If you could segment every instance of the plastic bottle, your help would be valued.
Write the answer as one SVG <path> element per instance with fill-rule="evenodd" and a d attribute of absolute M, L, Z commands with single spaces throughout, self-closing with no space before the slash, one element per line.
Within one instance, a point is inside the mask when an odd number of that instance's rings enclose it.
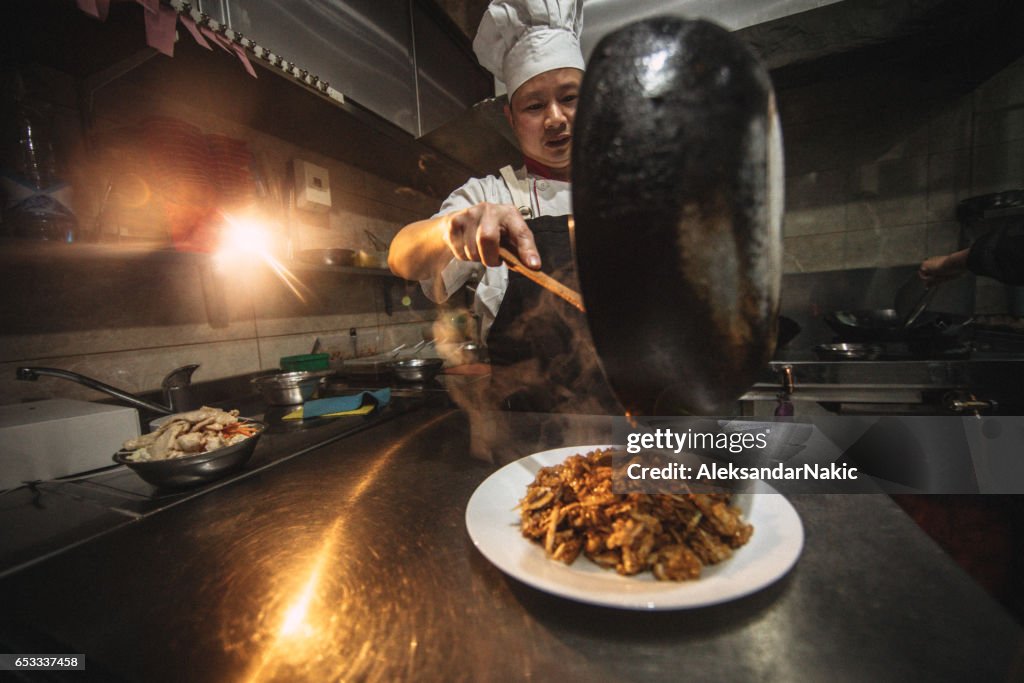
<path fill-rule="evenodd" d="M 25 89 L 19 73 L 13 77 L 12 87 L 14 107 L 8 120 L 5 137 L 9 141 L 4 150 L 4 157 L 0 163 L 0 190 L 3 196 L 3 233 L 8 236 L 23 238 L 72 242 L 76 240 L 77 222 L 75 215 L 69 208 L 71 189 L 58 175 L 52 142 L 45 130 L 45 117 L 39 109 L 30 107 L 25 100 Z"/>

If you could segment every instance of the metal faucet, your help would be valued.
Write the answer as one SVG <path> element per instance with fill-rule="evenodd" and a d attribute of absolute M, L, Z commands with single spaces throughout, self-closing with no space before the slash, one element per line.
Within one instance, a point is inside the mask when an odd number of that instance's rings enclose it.
<path fill-rule="evenodd" d="M 167 406 L 140 398 L 132 394 L 83 375 L 62 369 L 43 367 L 19 367 L 16 371 L 16 379 L 26 381 L 35 381 L 42 375 L 66 379 L 107 394 L 136 407 L 163 414 L 170 414 L 187 411 L 196 407 L 190 391 L 192 373 L 199 367 L 197 363 L 176 368 L 164 378 L 161 384 Z"/>

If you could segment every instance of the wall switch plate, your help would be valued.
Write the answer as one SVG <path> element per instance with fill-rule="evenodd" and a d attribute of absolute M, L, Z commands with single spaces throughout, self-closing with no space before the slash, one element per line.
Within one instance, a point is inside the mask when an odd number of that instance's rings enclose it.
<path fill-rule="evenodd" d="M 327 211 L 331 206 L 331 199 L 329 177 L 327 169 L 300 159 L 293 160 L 296 189 L 296 208 L 320 212 Z"/>

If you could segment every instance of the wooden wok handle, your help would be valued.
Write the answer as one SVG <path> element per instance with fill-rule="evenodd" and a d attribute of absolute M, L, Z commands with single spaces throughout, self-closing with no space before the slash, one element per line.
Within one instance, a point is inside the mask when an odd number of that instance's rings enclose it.
<path fill-rule="evenodd" d="M 521 262 L 515 254 L 503 247 L 499 247 L 499 254 L 512 270 L 520 274 L 569 303 L 582 312 L 586 312 L 581 297 L 579 293 L 569 288 L 545 273 L 528 268 Z"/>

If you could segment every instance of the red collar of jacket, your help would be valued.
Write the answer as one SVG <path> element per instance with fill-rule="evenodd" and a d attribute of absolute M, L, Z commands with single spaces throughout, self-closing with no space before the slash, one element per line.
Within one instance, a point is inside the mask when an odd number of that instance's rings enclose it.
<path fill-rule="evenodd" d="M 528 157 L 524 157 L 524 161 L 528 172 L 534 175 L 547 179 L 556 180 L 560 180 L 556 175 L 554 170 Z"/>

